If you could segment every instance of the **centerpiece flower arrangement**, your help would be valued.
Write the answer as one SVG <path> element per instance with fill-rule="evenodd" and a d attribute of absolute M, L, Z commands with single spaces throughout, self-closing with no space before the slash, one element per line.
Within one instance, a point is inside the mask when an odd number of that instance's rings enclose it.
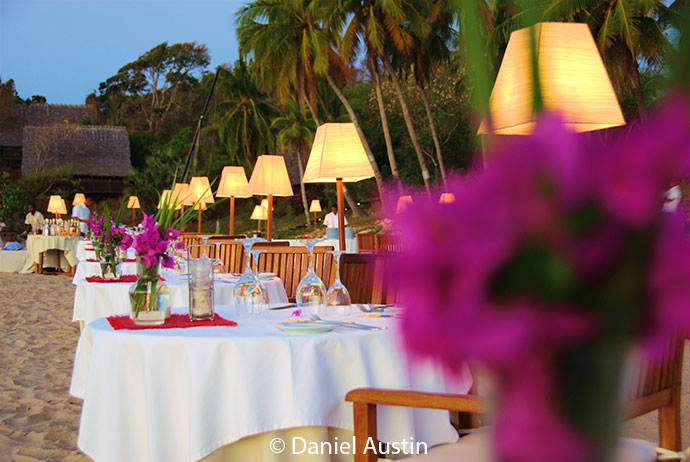
<path fill-rule="evenodd" d="M 467 363 L 484 365 L 497 381 L 493 433 L 497 460 L 526 461 L 609 461 L 620 420 L 622 368 L 632 346 L 640 346 L 652 361 L 673 338 L 687 336 L 690 323 L 690 245 L 685 212 L 662 212 L 664 188 L 673 180 L 687 181 L 690 176 L 690 101 L 676 93 L 667 105 L 641 129 L 606 143 L 600 137 L 574 134 L 564 127 L 557 116 L 545 115 L 538 120 L 534 133 L 488 154 L 486 166 L 455 182 L 448 190 L 455 194 L 456 202 L 442 205 L 422 197 L 396 218 L 395 226 L 404 240 L 404 251 L 390 276 L 407 311 L 402 323 L 405 345 L 413 354 L 431 356 L 455 371 Z"/>
<path fill-rule="evenodd" d="M 137 282 L 131 286 L 129 293 L 131 306 L 130 317 L 137 324 L 162 324 L 169 316 L 169 291 L 166 284 L 159 278 L 159 270 L 161 266 L 165 268 L 174 268 L 175 262 L 171 254 L 175 249 L 183 247 L 183 241 L 178 241 L 181 227 L 193 218 L 198 201 L 179 216 L 175 217 L 175 212 L 182 198 L 166 196 L 162 199 L 160 207 L 155 215 L 144 214 L 140 227 L 143 231 L 133 237 L 132 246 L 136 250 L 137 260 Z"/>
<path fill-rule="evenodd" d="M 111 218 L 108 206 L 104 204 L 102 215 L 93 214 L 89 220 L 88 226 L 97 259 L 100 260 L 101 270 L 101 276 L 117 278 L 120 273 L 120 265 L 122 258 L 122 253 L 125 253 L 132 243 L 132 238 L 127 232 L 125 227 L 119 224 L 123 208 L 124 201 L 115 220 Z"/>

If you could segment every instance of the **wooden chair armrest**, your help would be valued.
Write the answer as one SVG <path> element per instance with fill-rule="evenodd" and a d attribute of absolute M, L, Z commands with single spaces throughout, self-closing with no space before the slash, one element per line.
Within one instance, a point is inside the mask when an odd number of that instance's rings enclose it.
<path fill-rule="evenodd" d="M 438 393 L 372 388 L 360 388 L 352 390 L 347 394 L 345 399 L 356 404 L 382 405 L 437 409 L 471 413 L 482 413 L 486 411 L 486 400 L 480 396 L 474 395 L 444 394 Z"/>

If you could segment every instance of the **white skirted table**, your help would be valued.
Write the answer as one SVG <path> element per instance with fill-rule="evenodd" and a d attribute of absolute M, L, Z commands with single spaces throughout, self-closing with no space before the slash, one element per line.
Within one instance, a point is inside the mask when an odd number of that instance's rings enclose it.
<path fill-rule="evenodd" d="M 236 461 L 303 460 L 306 453 L 294 455 L 292 450 L 303 451 L 301 437 L 307 443 L 333 440 L 335 436 L 352 441 L 353 424 L 352 405 L 343 399 L 348 391 L 360 387 L 377 387 L 442 392 L 467 393 L 471 385 L 471 377 L 466 370 L 464 376 L 448 381 L 439 367 L 429 362 L 407 364 L 392 318 L 337 318 L 389 328 L 377 331 L 337 327 L 331 332 L 312 335 L 288 335 L 278 330 L 272 323 L 289 318 L 289 309 L 238 320 L 238 327 L 198 327 L 182 329 L 140 330 L 114 330 L 105 318 L 89 323 L 80 338 L 76 354 L 70 393 L 83 399 L 78 445 L 88 456 L 100 462 L 131 460 L 182 462 L 201 460 L 220 460 L 220 452 Z M 450 424 L 448 411 L 386 407 L 380 409 L 378 417 L 378 437 L 383 442 L 425 442 L 428 446 L 455 441 L 458 435 Z M 284 453 L 277 455 L 272 452 L 275 448 L 273 438 L 282 438 L 285 444 Z M 308 458 L 313 461 L 335 460 L 339 457 L 325 454 Z M 218 309 L 219 314 L 232 319 L 232 307 Z"/>
<path fill-rule="evenodd" d="M 59 236 L 37 235 L 32 234 L 27 237 L 26 247 L 35 266 L 38 273 L 42 272 L 42 267 L 53 267 L 61 271 L 69 273 L 78 264 L 77 251 L 77 246 L 82 237 L 76 236 Z M 64 255 L 64 260 L 61 256 Z"/>
<path fill-rule="evenodd" d="M 95 283 L 80 279 L 76 284 L 73 312 L 73 321 L 88 323 L 96 319 L 130 312 L 129 289 L 134 283 Z M 188 282 L 178 276 L 173 276 L 166 272 L 165 283 L 170 288 L 170 304 L 172 308 L 188 306 Z M 227 274 L 214 281 L 214 302 L 219 305 L 232 303 L 235 284 L 239 278 Z M 269 303 L 288 303 L 288 298 L 281 280 L 275 276 L 262 280 L 269 295 Z"/>
<path fill-rule="evenodd" d="M 76 268 L 72 283 L 76 286 L 79 281 L 91 276 L 99 276 L 101 273 L 100 262 L 93 260 L 80 260 Z M 128 275 L 136 274 L 136 261 L 125 261 L 121 263 L 121 274 Z"/>
<path fill-rule="evenodd" d="M 11 273 L 34 273 L 34 263 L 28 251 L 24 250 L 10 251 L 12 250 L 0 250 L 0 272 Z"/>

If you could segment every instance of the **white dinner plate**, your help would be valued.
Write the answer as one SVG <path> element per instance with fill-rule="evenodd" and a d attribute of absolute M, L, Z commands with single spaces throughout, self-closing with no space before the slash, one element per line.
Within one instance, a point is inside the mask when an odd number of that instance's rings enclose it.
<path fill-rule="evenodd" d="M 323 321 L 292 320 L 291 320 L 290 321 L 276 322 L 275 324 L 278 329 L 286 333 L 294 335 L 299 335 L 316 334 L 328 332 L 341 324 L 339 322 Z"/>

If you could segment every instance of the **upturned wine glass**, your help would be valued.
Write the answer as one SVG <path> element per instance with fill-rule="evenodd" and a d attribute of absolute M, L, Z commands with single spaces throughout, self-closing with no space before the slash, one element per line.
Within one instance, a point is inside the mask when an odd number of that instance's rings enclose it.
<path fill-rule="evenodd" d="M 305 239 L 301 241 L 307 248 L 308 252 L 308 269 L 305 275 L 300 282 L 296 290 L 296 297 L 297 305 L 304 315 L 312 314 L 318 314 L 325 304 L 326 298 L 326 289 L 323 282 L 314 271 L 313 264 L 313 248 L 322 240 L 316 239 Z"/>
<path fill-rule="evenodd" d="M 213 261 L 214 273 L 226 273 L 226 269 L 225 265 L 223 261 L 220 257 L 220 248 L 223 242 L 215 242 L 215 258 Z"/>
<path fill-rule="evenodd" d="M 334 255 L 335 269 L 335 278 L 334 282 L 328 290 L 326 296 L 326 307 L 325 314 L 335 314 L 346 315 L 350 313 L 351 303 L 351 298 L 349 292 L 340 279 L 340 257 L 346 252 L 338 250 L 329 252 Z"/>
<path fill-rule="evenodd" d="M 234 301 L 238 311 L 238 316 L 240 316 L 261 311 L 268 305 L 268 295 L 264 286 L 252 268 L 252 253 L 256 258 L 257 263 L 261 250 L 256 250 L 252 251 L 252 247 L 255 243 L 264 241 L 266 240 L 262 238 L 241 239 L 246 255 L 246 262 L 245 269 L 235 286 L 234 293 Z"/>

